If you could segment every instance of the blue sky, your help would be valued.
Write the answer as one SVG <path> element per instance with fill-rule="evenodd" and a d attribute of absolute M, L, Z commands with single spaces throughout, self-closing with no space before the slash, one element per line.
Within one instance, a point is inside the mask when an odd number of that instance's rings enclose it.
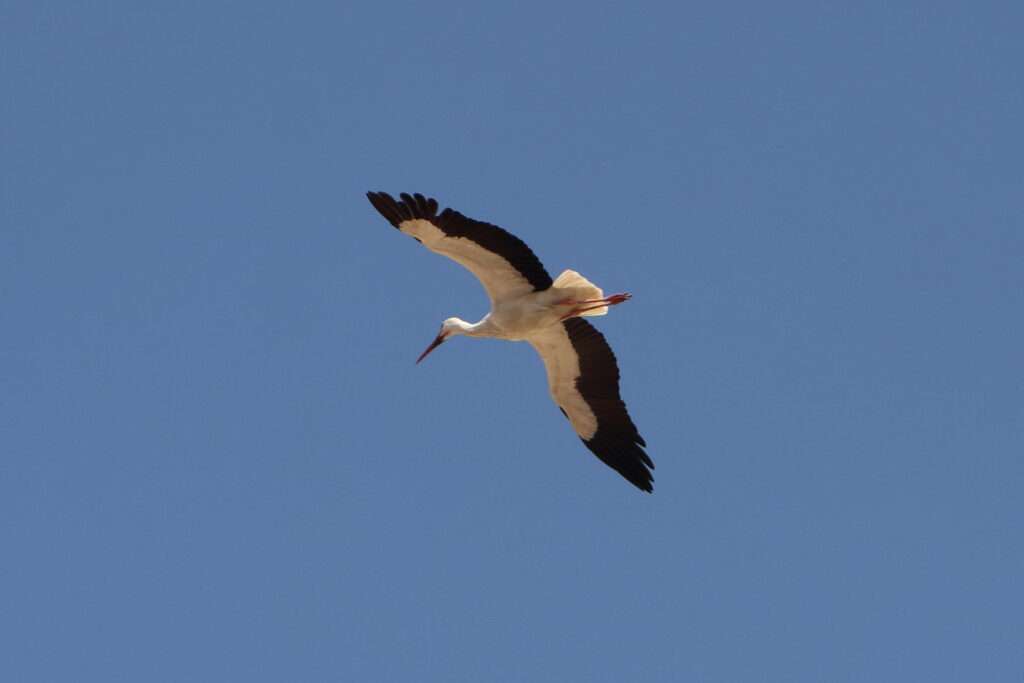
<path fill-rule="evenodd" d="M 672 3 L 440 3 L 0 3 L 0 137 L 0 464 L 0 637 L 6 678 L 22 681 L 796 681 L 1019 680 L 1023 670 L 1021 491 L 1024 480 L 1024 236 L 1021 219 L 1024 98 L 1021 10 L 1016 3 L 728 3 L 713 7 Z M 363 197 L 366 190 L 419 192 L 521 235 L 555 275 L 567 266 L 634 300 L 597 321 L 621 360 L 624 396 L 657 465 L 654 495 L 642 495 L 587 453 L 548 398 L 542 365 L 528 345 L 457 338 L 417 367 L 412 363 L 448 315 L 478 320 L 488 301 L 472 276 L 393 231 Z"/>

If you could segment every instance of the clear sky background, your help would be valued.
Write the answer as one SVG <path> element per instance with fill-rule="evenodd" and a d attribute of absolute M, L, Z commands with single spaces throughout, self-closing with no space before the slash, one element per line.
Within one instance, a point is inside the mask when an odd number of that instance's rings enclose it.
<path fill-rule="evenodd" d="M 1024 673 L 1024 513 L 1024 222 L 1024 46 L 1020 3 L 437 3 L 1 3 L 0 202 L 0 636 L 5 681 L 1019 681 Z M 363 197 L 370 190 L 419 192 L 521 235 L 555 275 L 567 266 L 634 300 L 596 322 L 620 357 L 624 396 L 657 464 L 654 495 L 640 493 L 585 451 L 548 397 L 542 364 L 528 345 L 460 338 L 413 366 L 445 317 L 481 318 L 489 303 L 472 276 L 394 231 Z"/>

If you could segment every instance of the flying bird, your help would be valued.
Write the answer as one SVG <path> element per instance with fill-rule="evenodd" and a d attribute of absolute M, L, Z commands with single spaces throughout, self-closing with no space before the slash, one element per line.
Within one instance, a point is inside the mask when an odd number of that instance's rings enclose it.
<path fill-rule="evenodd" d="M 545 364 L 551 397 L 589 450 L 634 485 L 647 492 L 653 491 L 652 461 L 643 448 L 647 446 L 628 413 L 619 392 L 619 372 L 615 356 L 602 334 L 582 317 L 605 315 L 610 307 L 631 299 L 628 293 L 605 296 L 602 290 L 573 270 L 565 270 L 554 281 L 526 243 L 500 227 L 469 218 L 447 207 L 439 212 L 437 200 L 418 194 L 401 193 L 399 201 L 383 191 L 366 193 L 373 207 L 398 230 L 412 237 L 432 251 L 452 259 L 472 272 L 481 282 L 491 301 L 491 312 L 474 324 L 456 317 L 445 319 L 436 337 L 417 360 L 417 364 L 446 340 L 458 335 L 530 342 Z"/>

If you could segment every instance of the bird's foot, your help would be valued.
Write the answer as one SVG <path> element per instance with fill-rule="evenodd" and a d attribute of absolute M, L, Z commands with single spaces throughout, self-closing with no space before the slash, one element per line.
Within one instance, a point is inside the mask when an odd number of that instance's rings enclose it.
<path fill-rule="evenodd" d="M 621 293 L 612 295 L 603 299 L 586 301 L 571 302 L 575 304 L 595 304 L 577 307 L 573 309 L 560 318 L 561 321 L 574 317 L 579 316 L 589 311 L 619 304 L 631 299 L 630 293 Z"/>
<path fill-rule="evenodd" d="M 581 300 L 565 299 L 555 303 L 558 305 L 597 305 L 596 307 L 616 305 L 632 299 L 631 293 L 617 293 L 601 299 L 589 300 Z"/>

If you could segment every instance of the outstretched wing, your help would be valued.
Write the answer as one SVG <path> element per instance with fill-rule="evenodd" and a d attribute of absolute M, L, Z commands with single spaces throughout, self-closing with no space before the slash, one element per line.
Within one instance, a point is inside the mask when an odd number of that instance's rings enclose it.
<path fill-rule="evenodd" d="M 619 392 L 619 372 L 614 354 L 599 331 L 581 318 L 572 318 L 534 333 L 527 339 L 544 360 L 551 395 L 585 445 L 600 459 L 640 489 L 649 492 L 653 491 L 652 461 L 644 450 L 646 445 L 628 414 Z"/>
<path fill-rule="evenodd" d="M 400 194 L 400 202 L 383 192 L 368 192 L 367 196 L 374 208 L 399 230 L 415 238 L 432 251 L 450 258 L 468 269 L 480 280 L 492 302 L 492 307 L 499 302 L 549 288 L 553 281 L 539 260 L 525 243 L 500 227 L 471 219 L 449 208 L 438 213 L 438 202 L 419 194 Z"/>

